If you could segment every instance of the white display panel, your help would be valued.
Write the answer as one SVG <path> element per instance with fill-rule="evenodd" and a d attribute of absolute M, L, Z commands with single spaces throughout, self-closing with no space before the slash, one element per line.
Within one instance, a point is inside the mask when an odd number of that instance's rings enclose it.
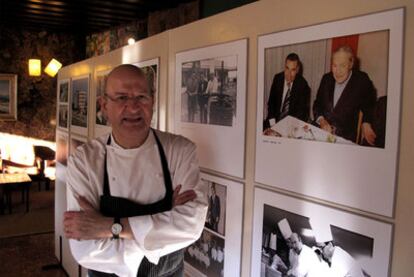
<path fill-rule="evenodd" d="M 189 138 L 196 143 L 200 160 L 201 167 L 242 178 L 244 174 L 245 126 L 246 75 L 247 67 L 247 39 L 176 53 L 175 102 L 175 132 Z M 230 156 L 232 161 L 227 161 Z"/>
<path fill-rule="evenodd" d="M 202 173 L 201 178 L 209 187 L 209 208 L 204 229 L 200 239 L 190 246 L 185 251 L 185 273 L 191 276 L 240 276 L 241 255 L 242 219 L 243 211 L 243 185 L 239 183 Z"/>
<path fill-rule="evenodd" d="M 258 41 L 258 91 L 255 181 L 261 183 L 281 188 L 287 190 L 382 215 L 392 216 L 396 178 L 397 156 L 399 133 L 402 54 L 403 22 L 403 9 L 390 11 L 359 17 L 261 36 Z M 385 56 L 374 57 L 379 65 L 383 65 L 382 71 L 387 77 L 383 83 L 384 91 L 380 91 L 381 77 L 373 85 L 378 87 L 378 93 L 386 96 L 386 110 L 384 142 L 383 148 L 358 145 L 340 137 L 324 136 L 323 132 L 309 136 L 304 132 L 296 132 L 303 129 L 308 132 L 312 119 L 316 122 L 317 118 L 310 118 L 308 122 L 296 121 L 301 126 L 293 126 L 293 131 L 285 130 L 286 136 L 280 130 L 282 123 L 277 123 L 271 128 L 281 136 L 264 135 L 264 122 L 268 100 L 265 96 L 271 82 L 267 72 L 271 66 L 266 59 L 266 52 L 274 48 L 283 52 L 297 51 L 304 61 L 303 66 L 304 70 L 315 70 L 317 59 L 310 54 L 316 55 L 317 51 L 314 44 L 329 39 L 353 35 L 360 35 L 360 45 L 365 34 L 375 34 L 388 38 L 384 43 L 388 44 Z M 317 90 L 323 74 L 330 71 L 331 56 L 322 55 L 326 58 L 325 72 L 313 81 Z M 361 53 L 360 64 L 361 68 L 374 68 L 366 73 L 373 77 L 375 67 L 367 65 L 366 53 Z M 370 45 L 370 53 L 380 46 Z M 286 55 L 282 55 L 283 59 L 278 61 L 283 67 Z M 312 87 L 312 80 L 308 77 L 308 83 Z M 331 46 L 328 41 L 328 52 Z"/>
<path fill-rule="evenodd" d="M 317 276 L 325 277 L 332 276 L 344 276 L 348 274 L 340 274 L 338 268 L 342 267 L 351 270 L 351 264 L 353 269 L 360 274 L 351 276 L 363 276 L 362 271 L 366 276 L 377 277 L 388 276 L 390 259 L 392 229 L 391 225 L 378 221 L 303 200 L 268 191 L 256 187 L 255 194 L 253 228 L 252 267 L 251 276 L 264 276 L 270 272 L 276 275 L 276 270 L 270 266 L 274 253 L 282 257 L 283 262 L 289 265 L 289 261 L 283 255 L 288 249 L 278 223 L 281 220 L 286 219 L 290 226 L 291 232 L 296 234 L 301 238 L 302 243 L 314 251 L 316 246 L 315 236 L 326 236 L 326 232 L 330 233 L 331 239 L 326 239 L 332 242 L 350 255 L 345 259 L 343 255 L 329 266 L 322 258 L 320 268 Z M 277 243 L 270 243 L 267 237 L 270 232 L 276 237 Z M 316 222 L 327 228 L 317 230 L 312 222 Z M 318 264 L 312 264 L 314 270 Z M 298 266 L 306 267 L 302 263 Z"/>

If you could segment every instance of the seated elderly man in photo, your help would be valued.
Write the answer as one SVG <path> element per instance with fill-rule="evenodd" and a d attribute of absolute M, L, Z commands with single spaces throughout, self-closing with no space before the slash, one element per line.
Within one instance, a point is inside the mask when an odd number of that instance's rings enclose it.
<path fill-rule="evenodd" d="M 67 173 L 67 182 L 68 210 L 64 216 L 64 231 L 69 241 L 73 256 L 79 264 L 89 269 L 88 276 L 183 276 L 183 249 L 198 239 L 203 229 L 207 210 L 207 187 L 200 180 L 198 163 L 195 145 L 183 137 L 151 129 L 150 125 L 153 112 L 154 96 L 148 85 L 143 72 L 137 67 L 130 65 L 119 65 L 108 75 L 106 92 L 101 100 L 102 109 L 112 128 L 112 133 L 93 140 L 78 148 L 69 159 Z M 180 194 L 180 188 L 186 191 Z"/>
<path fill-rule="evenodd" d="M 315 122 L 324 130 L 332 134 L 337 135 L 353 142 L 357 142 L 359 113 L 362 112 L 362 123 L 361 130 L 362 136 L 369 145 L 375 145 L 376 135 L 372 127 L 373 116 L 376 100 L 376 91 L 367 73 L 358 70 L 353 68 L 355 58 L 352 49 L 348 46 L 342 46 L 335 51 L 332 56 L 331 67 L 331 71 L 322 77 L 315 102 L 313 108 Z"/>
<path fill-rule="evenodd" d="M 289 248 L 289 265 L 288 269 L 284 264 L 282 260 L 275 254 L 271 267 L 276 268 L 287 268 L 285 274 L 284 276 L 305 277 L 321 277 L 325 276 L 327 277 L 326 272 L 327 267 L 325 262 L 320 261 L 316 253 L 308 246 L 303 243 L 301 237 L 297 233 L 293 233 L 288 222 L 286 218 L 278 222 L 278 227 L 286 241 Z"/>
<path fill-rule="evenodd" d="M 307 122 L 309 118 L 310 94 L 310 88 L 304 77 L 300 74 L 301 68 L 301 62 L 298 55 L 295 53 L 290 53 L 285 60 L 284 71 L 280 72 L 274 76 L 273 80 L 267 105 L 268 113 L 263 125 L 265 131 L 277 122 L 289 115 L 297 118 L 303 121 Z"/>

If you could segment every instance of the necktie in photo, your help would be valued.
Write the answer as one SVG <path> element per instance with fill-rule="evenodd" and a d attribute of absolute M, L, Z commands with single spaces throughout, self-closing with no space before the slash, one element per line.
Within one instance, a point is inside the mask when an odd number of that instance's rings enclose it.
<path fill-rule="evenodd" d="M 289 111 L 290 100 L 291 94 L 291 83 L 290 85 L 289 83 L 288 88 L 283 104 L 279 119 L 279 121 L 288 115 Z"/>

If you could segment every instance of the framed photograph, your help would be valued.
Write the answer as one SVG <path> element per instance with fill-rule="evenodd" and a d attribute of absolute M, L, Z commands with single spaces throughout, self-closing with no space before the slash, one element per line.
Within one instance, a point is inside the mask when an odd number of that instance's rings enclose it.
<path fill-rule="evenodd" d="M 191 139 L 197 144 L 201 167 L 241 178 L 244 177 L 245 120 L 246 78 L 247 46 L 247 39 L 176 53 L 175 113 L 175 131 Z M 228 162 L 228 156 L 232 157 L 233 162 Z"/>
<path fill-rule="evenodd" d="M 89 75 L 86 75 L 72 78 L 71 87 L 71 109 L 70 113 L 71 119 L 71 132 L 86 136 L 88 135 L 88 108 L 89 86 Z"/>
<path fill-rule="evenodd" d="M 159 58 L 155 58 L 153 59 L 135 63 L 133 65 L 137 66 L 143 70 L 155 100 L 153 110 L 153 117 L 151 123 L 151 127 L 158 130 L 159 98 Z"/>
<path fill-rule="evenodd" d="M 188 247 L 185 251 L 185 263 L 184 270 L 187 275 L 196 277 L 207 276 L 213 277 L 218 276 L 240 276 L 241 256 L 242 213 L 243 205 L 243 185 L 238 183 L 210 175 L 202 173 L 201 178 L 209 188 L 208 198 L 209 206 L 205 226 L 200 239 Z"/>
<path fill-rule="evenodd" d="M 0 120 L 17 120 L 17 74 L 0 74 Z"/>
<path fill-rule="evenodd" d="M 68 124 L 69 114 L 68 105 L 63 104 L 59 104 L 58 112 L 58 127 L 64 129 L 68 129 Z"/>
<path fill-rule="evenodd" d="M 403 8 L 293 30 L 260 36 L 258 40 L 258 95 L 256 153 L 256 181 L 262 183 L 378 214 L 392 216 L 396 178 L 397 154 L 399 135 L 403 25 Z"/>
<path fill-rule="evenodd" d="M 253 233 L 252 264 L 251 276 L 287 276 L 318 276 L 322 277 L 338 276 L 385 277 L 389 275 L 392 228 L 391 224 L 385 223 L 314 203 L 261 189 L 256 187 L 255 192 Z"/>
<path fill-rule="evenodd" d="M 75 152 L 76 148 L 84 144 L 89 140 L 87 139 L 89 138 L 74 134 L 72 134 L 71 133 L 70 138 L 69 155 L 71 155 Z"/>
<path fill-rule="evenodd" d="M 60 104 L 66 103 L 67 104 L 69 100 L 69 79 L 67 79 L 59 81 L 58 87 L 59 91 L 58 96 L 59 97 L 58 99 Z"/>
<path fill-rule="evenodd" d="M 106 87 L 106 83 L 109 72 L 110 73 L 111 69 L 107 69 L 109 70 L 98 71 L 96 72 L 95 76 L 95 102 L 96 106 L 95 123 L 95 137 L 98 137 L 104 134 L 111 132 L 111 128 L 109 123 L 106 119 L 102 111 L 101 110 L 100 100 L 103 96 L 105 92 Z"/>
<path fill-rule="evenodd" d="M 69 150 L 68 145 L 69 140 L 69 136 L 67 132 L 65 132 L 57 130 L 56 133 L 56 161 L 62 165 L 67 166 L 68 150 Z"/>
<path fill-rule="evenodd" d="M 69 103 L 70 98 L 69 94 L 70 90 L 69 85 L 70 87 L 70 80 L 68 79 L 63 79 L 65 80 L 60 80 L 58 83 L 58 94 L 57 103 L 58 107 L 57 112 L 57 120 L 58 124 L 57 126 L 58 128 L 63 130 L 68 131 L 69 123 Z"/>

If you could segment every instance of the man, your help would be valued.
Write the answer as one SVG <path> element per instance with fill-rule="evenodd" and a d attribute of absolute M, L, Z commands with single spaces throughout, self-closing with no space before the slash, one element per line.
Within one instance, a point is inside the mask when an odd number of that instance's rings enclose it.
<path fill-rule="evenodd" d="M 188 103 L 187 101 L 188 109 L 188 122 L 194 122 L 195 112 L 196 114 L 197 102 L 197 90 L 199 85 L 199 81 L 196 75 L 195 69 L 193 67 L 190 77 L 187 79 L 186 84 L 186 91 L 188 98 Z"/>
<path fill-rule="evenodd" d="M 220 219 L 220 199 L 216 194 L 216 190 L 214 182 L 211 186 L 211 195 L 209 198 L 209 206 L 208 215 L 210 226 L 212 230 L 217 232 L 218 228 L 218 224 Z"/>
<path fill-rule="evenodd" d="M 335 245 L 333 241 L 328 241 L 330 242 L 318 243 L 318 247 L 322 250 L 322 254 L 324 258 L 329 264 L 329 276 L 336 277 L 364 277 L 364 275 L 361 267 L 350 254 L 340 247 Z"/>
<path fill-rule="evenodd" d="M 315 235 L 315 241 L 317 246 L 321 251 L 322 257 L 329 265 L 327 272 L 329 277 L 364 277 L 363 271 L 360 265 L 356 262 L 352 256 L 339 246 L 335 246 L 331 230 L 330 225 L 324 222 L 317 218 L 311 218 L 309 221 Z"/>
<path fill-rule="evenodd" d="M 197 97 L 200 113 L 200 123 L 204 123 L 207 124 L 207 105 L 209 96 L 207 90 L 208 81 L 204 74 L 201 74 L 197 92 L 198 94 L 198 99 Z"/>
<path fill-rule="evenodd" d="M 266 120 L 264 122 L 264 130 L 268 129 L 277 122 L 281 120 L 288 115 L 295 117 L 303 121 L 307 122 L 309 118 L 310 92 L 310 88 L 307 82 L 301 74 L 299 74 L 301 67 L 301 63 L 299 57 L 296 53 L 290 53 L 285 60 L 285 67 L 283 71 L 275 75 L 272 84 L 268 101 L 268 111 Z"/>
<path fill-rule="evenodd" d="M 152 130 L 150 126 L 153 110 L 154 97 L 141 70 L 133 65 L 122 65 L 117 67 L 109 74 L 102 106 L 103 111 L 112 127 L 112 133 L 91 141 L 76 150 L 69 160 L 67 178 L 68 211 L 64 216 L 64 231 L 69 240 L 72 253 L 79 264 L 90 269 L 89 276 L 143 276 L 182 276 L 183 264 L 183 254 L 181 249 L 198 239 L 203 229 L 207 208 L 206 188 L 200 180 L 198 164 L 194 144 L 182 137 Z M 180 188 L 188 188 L 186 192 L 179 194 Z"/>
<path fill-rule="evenodd" d="M 303 243 L 301 237 L 296 233 L 292 233 L 287 219 L 283 219 L 278 222 L 279 229 L 286 241 L 289 248 L 289 266 L 286 274 L 287 276 L 304 277 L 319 277 L 326 276 L 325 271 L 324 265 L 319 259 L 315 252 L 309 247 Z M 274 263 L 278 264 L 278 268 L 286 268 L 280 258 L 275 255 L 272 266 L 274 267 Z"/>
<path fill-rule="evenodd" d="M 365 72 L 353 69 L 354 61 L 354 55 L 352 49 L 348 46 L 342 46 L 335 51 L 332 57 L 331 72 L 324 75 L 321 81 L 313 108 L 315 121 L 325 131 L 355 142 L 357 141 L 359 111 L 363 113 L 362 128 L 362 135 L 368 144 L 373 145 L 375 144 L 376 135 L 372 128 L 373 115 L 376 99 L 376 93 L 371 80 Z"/>

